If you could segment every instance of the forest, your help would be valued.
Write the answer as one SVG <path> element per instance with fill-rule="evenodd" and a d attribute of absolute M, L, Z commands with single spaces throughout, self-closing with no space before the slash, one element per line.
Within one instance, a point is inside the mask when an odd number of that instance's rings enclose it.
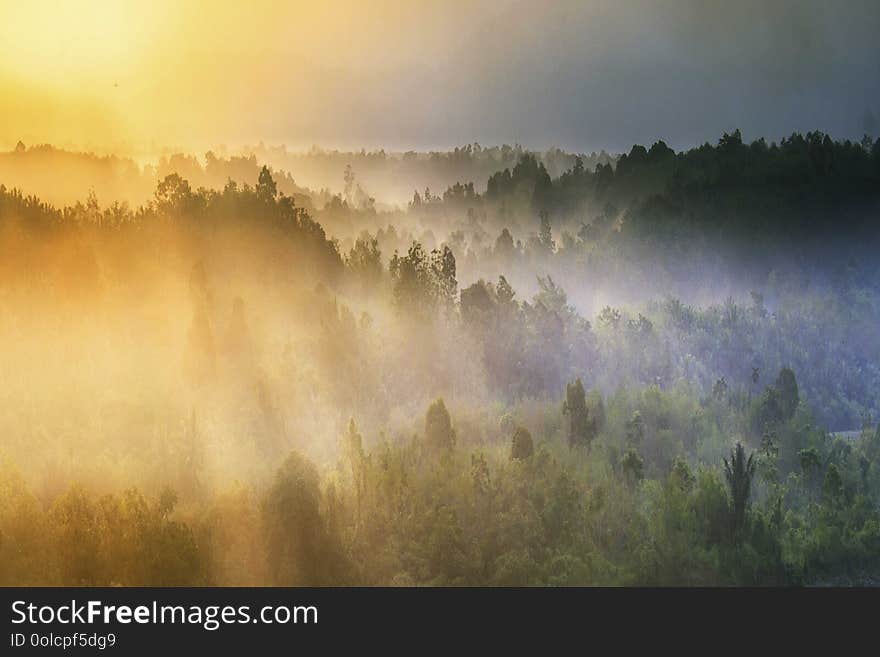
<path fill-rule="evenodd" d="M 749 143 L 738 130 L 678 153 L 661 140 L 616 155 L 469 145 L 447 152 L 290 151 L 261 145 L 235 153 L 168 154 L 152 165 L 38 144 L 0 153 L 0 585 L 205 586 L 685 586 L 880 585 L 880 139 L 839 140 L 818 131 Z"/>

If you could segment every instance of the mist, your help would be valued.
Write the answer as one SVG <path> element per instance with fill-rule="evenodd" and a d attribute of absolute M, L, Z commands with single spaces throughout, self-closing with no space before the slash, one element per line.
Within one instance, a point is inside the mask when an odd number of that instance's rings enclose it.
<path fill-rule="evenodd" d="M 244 10 L 206 2 L 11 6 L 0 37 L 9 54 L 0 62 L 0 339 L 0 584 L 19 586 L 635 586 L 876 585 L 880 576 L 880 232 L 878 12 L 874 4 L 650 2 L 533 4 L 506 0 L 492 3 L 340 3 L 329 6 L 261 2 Z"/>

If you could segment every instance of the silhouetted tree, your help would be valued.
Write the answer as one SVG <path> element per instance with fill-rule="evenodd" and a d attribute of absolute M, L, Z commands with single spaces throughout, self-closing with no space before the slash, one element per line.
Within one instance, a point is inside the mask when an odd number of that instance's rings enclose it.
<path fill-rule="evenodd" d="M 579 377 L 573 382 L 566 385 L 566 398 L 563 405 L 563 414 L 568 416 L 569 424 L 568 438 L 570 447 L 581 446 L 588 446 L 593 437 L 591 430 L 585 392 L 581 379 Z"/>
<path fill-rule="evenodd" d="M 277 185 L 271 174 L 270 170 L 267 166 L 263 166 L 260 171 L 257 184 L 255 190 L 258 198 L 265 202 L 274 202 L 278 194 Z"/>
<path fill-rule="evenodd" d="M 644 461 L 637 451 L 633 447 L 626 450 L 621 458 L 621 468 L 625 477 L 629 483 L 634 483 L 641 481 L 644 477 Z"/>
<path fill-rule="evenodd" d="M 377 285 L 382 277 L 383 271 L 382 256 L 377 239 L 364 232 L 356 239 L 354 247 L 350 251 L 345 264 L 356 280 L 360 282 L 367 289 L 371 289 Z"/>
<path fill-rule="evenodd" d="M 514 242 L 509 230 L 505 226 L 496 239 L 494 247 L 494 253 L 496 257 L 500 258 L 505 262 L 509 261 L 512 257 L 515 251 Z"/>
<path fill-rule="evenodd" d="M 782 417 L 787 420 L 792 418 L 799 403 L 799 391 L 794 372 L 789 368 L 786 367 L 781 370 L 776 381 L 776 388 L 779 392 L 779 401 Z"/>
<path fill-rule="evenodd" d="M 518 460 L 525 460 L 532 457 L 534 450 L 532 437 L 528 430 L 523 427 L 518 426 L 515 431 L 512 438 L 511 455 L 511 459 Z"/>
<path fill-rule="evenodd" d="M 745 450 L 741 443 L 737 442 L 735 448 L 731 450 L 730 459 L 724 458 L 724 470 L 729 489 L 731 502 L 731 527 L 734 540 L 739 542 L 746 520 L 751 492 L 751 485 L 755 470 L 754 453 L 746 458 Z"/>
<path fill-rule="evenodd" d="M 425 435 L 427 445 L 433 449 L 438 450 L 450 450 L 455 446 L 456 434 L 452 426 L 451 417 L 442 398 L 438 398 L 429 406 L 425 419 Z"/>
<path fill-rule="evenodd" d="M 839 499 L 843 492 L 843 479 L 839 469 L 836 463 L 830 463 L 827 469 L 823 483 L 823 494 L 826 500 L 833 503 Z"/>
<path fill-rule="evenodd" d="M 325 551 L 325 530 L 320 511 L 320 489 L 318 472 L 312 463 L 296 452 L 292 452 L 278 471 L 263 503 L 263 511 L 268 560 L 275 584 L 285 586 L 307 586 L 321 584 L 325 570 L 323 562 L 329 557 Z"/>

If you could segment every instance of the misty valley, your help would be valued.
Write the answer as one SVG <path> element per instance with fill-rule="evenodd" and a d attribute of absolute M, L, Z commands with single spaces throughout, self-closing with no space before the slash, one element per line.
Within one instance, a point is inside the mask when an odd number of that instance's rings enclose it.
<path fill-rule="evenodd" d="M 880 585 L 880 139 L 838 140 L 819 132 L 747 141 L 736 131 L 678 153 L 661 141 L 617 154 L 470 145 L 445 152 L 253 149 L 164 156 L 153 165 L 41 144 L 0 152 L 0 585 L 564 586 L 569 585 Z"/>

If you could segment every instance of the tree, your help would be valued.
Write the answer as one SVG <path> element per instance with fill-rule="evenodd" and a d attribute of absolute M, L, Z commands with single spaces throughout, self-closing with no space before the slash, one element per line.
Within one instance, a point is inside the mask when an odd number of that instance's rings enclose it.
<path fill-rule="evenodd" d="M 324 548 L 325 530 L 320 512 L 320 484 L 318 472 L 314 465 L 298 453 L 292 452 L 278 471 L 263 504 L 263 513 L 266 532 L 267 556 L 275 584 L 286 586 L 305 586 L 316 585 L 321 582 L 322 561 L 325 557 Z"/>
<path fill-rule="evenodd" d="M 435 249 L 431 255 L 431 270 L 436 300 L 444 307 L 448 309 L 452 307 L 457 296 L 456 261 L 453 252 L 447 244 L 440 249 Z"/>
<path fill-rule="evenodd" d="M 344 173 L 344 193 L 345 199 L 349 206 L 354 206 L 354 192 L 356 176 L 350 163 L 346 165 Z"/>
<path fill-rule="evenodd" d="M 588 446 L 592 438 L 585 392 L 581 379 L 577 378 L 574 382 L 566 384 L 566 398 L 563 405 L 563 414 L 569 417 L 569 426 L 568 437 L 570 447 L 581 446 Z"/>
<path fill-rule="evenodd" d="M 425 435 L 427 445 L 432 449 L 439 451 L 447 451 L 454 448 L 456 437 L 456 433 L 452 426 L 450 415 L 442 398 L 438 398 L 429 406 L 425 420 Z"/>
<path fill-rule="evenodd" d="M 823 483 L 823 493 L 827 501 L 832 502 L 838 499 L 842 493 L 843 489 L 843 480 L 837 464 L 831 463 L 828 467 Z"/>
<path fill-rule="evenodd" d="M 636 448 L 643 442 L 645 432 L 644 421 L 640 412 L 635 410 L 630 420 L 626 421 L 626 442 L 629 447 Z"/>
<path fill-rule="evenodd" d="M 812 497 L 812 490 L 813 486 L 817 481 L 821 466 L 821 461 L 819 453 L 815 447 L 809 447 L 798 451 L 798 458 L 804 477 L 805 482 Z"/>
<path fill-rule="evenodd" d="M 348 431 L 344 438 L 344 451 L 350 465 L 353 485 L 355 489 L 356 505 L 356 530 L 360 528 L 362 512 L 363 500 L 366 488 L 366 458 L 364 450 L 362 437 L 358 430 L 354 418 L 350 420 Z"/>
<path fill-rule="evenodd" d="M 673 464 L 669 477 L 670 483 L 685 492 L 690 492 L 693 488 L 696 482 L 696 478 L 686 460 L 682 456 L 677 456 Z"/>
<path fill-rule="evenodd" d="M 765 433 L 772 432 L 773 428 L 784 420 L 784 415 L 779 392 L 777 388 L 773 386 L 768 386 L 758 401 L 754 410 L 753 421 L 753 428 L 755 432 L 762 435 Z"/>
<path fill-rule="evenodd" d="M 542 210 L 539 215 L 540 217 L 539 243 L 544 250 L 552 253 L 555 249 L 555 243 L 552 237 L 552 229 L 548 214 L 546 210 Z"/>
<path fill-rule="evenodd" d="M 779 473 L 777 463 L 779 452 L 779 448 L 775 441 L 776 434 L 770 430 L 763 435 L 760 448 L 758 452 L 758 467 L 764 480 L 769 483 L 776 483 L 778 479 Z"/>
<path fill-rule="evenodd" d="M 405 310 L 421 318 L 430 317 L 439 306 L 448 310 L 452 307 L 457 296 L 456 263 L 454 255 L 448 245 L 432 251 L 429 257 L 419 242 L 414 241 L 404 258 L 395 253 L 390 262 L 389 269 L 392 278 L 395 303 L 400 311 Z"/>
<path fill-rule="evenodd" d="M 512 438 L 511 459 L 516 460 L 526 460 L 532 457 L 534 450 L 532 437 L 529 431 L 523 427 L 519 426 L 515 431 Z"/>
<path fill-rule="evenodd" d="M 58 546 L 57 551 L 63 585 L 72 586 L 92 586 L 101 584 L 101 570 L 97 511 L 94 503 L 83 487 L 74 485 L 54 502 L 50 513 L 52 525 L 57 535 Z"/>
<path fill-rule="evenodd" d="M 257 184 L 255 190 L 258 197 L 265 202 L 274 202 L 277 196 L 277 185 L 272 176 L 268 167 L 264 165 L 260 171 Z"/>
<path fill-rule="evenodd" d="M 799 403 L 799 391 L 794 372 L 789 368 L 786 367 L 781 370 L 776 381 L 775 386 L 779 393 L 779 403 L 783 418 L 787 420 L 792 418 L 796 410 Z"/>
<path fill-rule="evenodd" d="M 594 389 L 588 394 L 586 399 L 590 424 L 590 430 L 593 437 L 597 436 L 605 427 L 606 418 L 604 402 L 601 394 L 599 390 Z"/>
<path fill-rule="evenodd" d="M 751 485 L 755 470 L 754 453 L 746 457 L 745 450 L 741 443 L 737 442 L 735 448 L 731 450 L 730 459 L 724 458 L 724 470 L 730 493 L 731 505 L 731 522 L 732 534 L 735 541 L 739 541 L 743 529 L 745 525 L 751 491 Z"/>
<path fill-rule="evenodd" d="M 513 288 L 504 276 L 500 274 L 495 290 L 497 300 L 500 306 L 505 307 L 509 307 L 517 304 L 514 300 L 516 293 Z"/>
<path fill-rule="evenodd" d="M 158 210 L 166 215 L 187 214 L 194 208 L 196 201 L 196 196 L 193 192 L 188 181 L 175 172 L 167 176 L 158 183 L 155 195 L 155 205 Z"/>
<path fill-rule="evenodd" d="M 810 447 L 799 451 L 798 455 L 801 468 L 805 475 L 809 475 L 809 473 L 819 468 L 821 464 L 819 454 L 815 447 Z"/>
<path fill-rule="evenodd" d="M 460 298 L 460 312 L 463 322 L 469 326 L 484 326 L 492 316 L 496 306 L 494 286 L 481 279 L 461 291 Z"/>
<path fill-rule="evenodd" d="M 495 256 L 500 258 L 505 261 L 509 260 L 513 256 L 515 248 L 513 239 L 508 229 L 504 227 L 495 242 L 494 251 Z"/>
<path fill-rule="evenodd" d="M 490 489 L 490 473 L 488 463 L 482 451 L 480 454 L 471 454 L 471 476 L 475 489 L 482 495 L 486 495 Z"/>
<path fill-rule="evenodd" d="M 369 289 L 378 284 L 382 277 L 383 271 L 382 257 L 377 238 L 370 236 L 368 232 L 363 232 L 357 239 L 346 260 L 346 266 L 360 284 Z"/>
<path fill-rule="evenodd" d="M 712 393 L 714 398 L 719 401 L 723 399 L 727 392 L 728 386 L 726 382 L 725 377 L 721 376 L 714 384 Z"/>
<path fill-rule="evenodd" d="M 600 327 L 604 327 L 615 330 L 620 326 L 622 315 L 619 309 L 608 306 L 605 306 L 599 314 L 597 318 L 597 323 Z"/>
<path fill-rule="evenodd" d="M 390 262 L 389 269 L 394 285 L 393 290 L 395 303 L 400 311 L 408 311 L 418 316 L 424 315 L 433 304 L 433 290 L 431 284 L 427 255 L 419 242 L 413 242 L 406 255 L 402 257 L 395 253 Z"/>
<path fill-rule="evenodd" d="M 635 449 L 630 448 L 626 450 L 621 459 L 621 467 L 625 477 L 630 483 L 634 483 L 640 481 L 644 478 L 644 462 L 642 458 Z"/>

